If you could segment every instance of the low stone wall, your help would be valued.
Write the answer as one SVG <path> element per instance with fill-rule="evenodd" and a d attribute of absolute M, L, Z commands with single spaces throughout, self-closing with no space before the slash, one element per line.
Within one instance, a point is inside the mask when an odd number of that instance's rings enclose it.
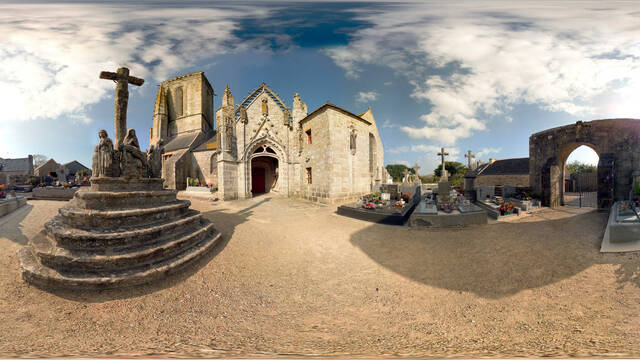
<path fill-rule="evenodd" d="M 33 195 L 32 199 L 41 200 L 60 200 L 64 201 L 72 199 L 74 195 L 80 188 L 45 187 L 37 187 L 33 189 Z"/>
<path fill-rule="evenodd" d="M 27 201 L 25 197 L 19 196 L 13 197 L 2 199 L 0 201 L 0 217 L 8 214 L 25 205 Z"/>

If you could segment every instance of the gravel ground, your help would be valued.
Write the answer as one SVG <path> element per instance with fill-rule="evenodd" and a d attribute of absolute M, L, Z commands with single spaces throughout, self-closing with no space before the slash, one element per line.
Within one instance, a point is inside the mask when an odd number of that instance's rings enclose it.
<path fill-rule="evenodd" d="M 27 356 L 83 356 L 149 354 L 176 356 L 408 356 L 462 357 L 575 356 L 640 356 L 640 252 L 620 254 L 598 253 L 607 215 L 577 208 L 546 209 L 482 226 L 433 230 L 378 225 L 335 215 L 335 208 L 270 196 L 224 203 L 193 199 L 193 206 L 214 222 L 225 238 L 213 252 L 188 273 L 154 284 L 129 289 L 97 292 L 45 292 L 26 284 L 20 278 L 16 250 L 38 231 L 64 202 L 35 201 L 0 220 L 0 357 Z"/>

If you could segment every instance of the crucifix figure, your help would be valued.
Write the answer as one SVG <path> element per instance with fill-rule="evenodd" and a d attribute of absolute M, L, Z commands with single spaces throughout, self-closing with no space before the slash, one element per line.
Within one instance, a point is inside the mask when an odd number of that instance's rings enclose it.
<path fill-rule="evenodd" d="M 475 155 L 473 155 L 471 150 L 468 150 L 467 154 L 464 156 L 468 158 L 468 169 L 471 170 L 472 168 L 472 159 L 475 158 Z"/>
<path fill-rule="evenodd" d="M 446 152 L 445 151 L 443 147 L 441 148 L 441 152 L 436 155 L 441 156 L 442 171 L 441 172 L 441 181 L 448 181 L 448 175 L 445 166 L 445 156 L 447 156 L 450 154 Z"/>
<path fill-rule="evenodd" d="M 128 84 L 140 86 L 144 83 L 144 79 L 137 78 L 129 75 L 129 69 L 121 66 L 116 73 L 104 71 L 100 73 L 100 78 L 112 80 L 116 82 L 116 93 L 114 102 L 115 112 L 115 148 L 118 149 L 123 143 L 124 138 L 127 131 L 126 118 L 128 98 Z"/>

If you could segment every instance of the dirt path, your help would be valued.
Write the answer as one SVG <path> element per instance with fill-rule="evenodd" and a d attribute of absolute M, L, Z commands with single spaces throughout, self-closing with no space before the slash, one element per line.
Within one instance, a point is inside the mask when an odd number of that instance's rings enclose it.
<path fill-rule="evenodd" d="M 519 219 L 462 229 L 422 230 L 368 223 L 335 215 L 335 208 L 273 197 L 259 197 L 251 200 L 223 203 L 193 199 L 193 207 L 205 213 L 223 234 L 224 240 L 211 255 L 189 273 L 159 283 L 121 291 L 48 294 L 21 281 L 15 251 L 49 219 L 64 202 L 36 201 L 0 220 L 0 356 L 135 354 L 163 354 L 199 356 L 271 356 L 285 354 L 339 356 L 576 356 L 603 355 L 640 356 L 640 253 L 600 254 L 598 250 L 606 219 L 604 214 L 577 209 L 543 210 Z"/>

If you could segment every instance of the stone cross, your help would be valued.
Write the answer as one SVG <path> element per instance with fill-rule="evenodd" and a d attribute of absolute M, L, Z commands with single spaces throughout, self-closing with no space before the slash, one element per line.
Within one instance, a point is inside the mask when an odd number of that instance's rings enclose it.
<path fill-rule="evenodd" d="M 420 167 L 417 163 L 413 166 L 413 169 L 415 173 L 416 176 L 418 176 L 418 171 Z"/>
<path fill-rule="evenodd" d="M 140 86 L 144 83 L 144 79 L 137 78 L 129 75 L 129 69 L 121 66 L 116 73 L 104 71 L 100 73 L 100 78 L 112 80 L 116 82 L 116 93 L 114 102 L 115 114 L 115 148 L 117 149 L 123 142 L 127 129 L 126 120 L 128 97 L 128 84 Z"/>
<path fill-rule="evenodd" d="M 467 154 L 464 156 L 468 158 L 468 169 L 471 170 L 472 168 L 472 159 L 475 158 L 475 155 L 473 155 L 471 150 L 468 150 Z"/>
<path fill-rule="evenodd" d="M 443 147 L 441 148 L 441 152 L 436 155 L 441 156 L 442 169 L 441 176 L 441 181 L 448 181 L 448 175 L 445 166 L 445 156 L 447 156 L 450 154 L 446 152 L 445 151 Z"/>

